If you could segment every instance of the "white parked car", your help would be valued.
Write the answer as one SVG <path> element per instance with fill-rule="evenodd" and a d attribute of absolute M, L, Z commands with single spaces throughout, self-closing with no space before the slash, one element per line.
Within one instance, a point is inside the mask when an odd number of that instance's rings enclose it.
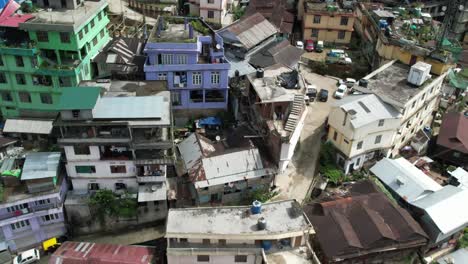
<path fill-rule="evenodd" d="M 34 263 L 40 260 L 40 254 L 38 250 L 36 249 L 32 249 L 21 253 L 16 257 L 13 260 L 13 264 L 27 264 Z"/>
<path fill-rule="evenodd" d="M 301 41 L 297 41 L 296 44 L 296 48 L 303 49 L 304 49 L 304 43 Z"/>
<path fill-rule="evenodd" d="M 347 86 L 348 88 L 352 88 L 357 82 L 355 79 L 349 78 L 344 79 L 346 80 L 339 80 L 339 85 L 343 85 L 343 84 Z"/>
<path fill-rule="evenodd" d="M 342 99 L 344 97 L 347 92 L 347 86 L 345 84 L 341 84 L 335 92 L 334 97 L 338 99 Z"/>

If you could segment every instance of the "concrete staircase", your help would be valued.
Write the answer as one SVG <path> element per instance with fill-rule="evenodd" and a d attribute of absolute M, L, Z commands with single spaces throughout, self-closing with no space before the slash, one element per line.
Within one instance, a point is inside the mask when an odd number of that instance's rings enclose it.
<path fill-rule="evenodd" d="M 295 94 L 293 102 L 292 109 L 290 113 L 284 129 L 289 132 L 293 132 L 300 118 L 305 106 L 304 97 L 304 95 L 300 94 Z"/>

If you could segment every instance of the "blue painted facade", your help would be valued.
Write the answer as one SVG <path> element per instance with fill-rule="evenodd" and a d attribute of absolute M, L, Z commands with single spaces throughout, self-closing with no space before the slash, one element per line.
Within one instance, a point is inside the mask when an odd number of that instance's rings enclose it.
<path fill-rule="evenodd" d="M 216 33 L 210 29 L 208 35 L 199 35 L 195 37 L 195 41 L 187 43 L 187 41 L 175 42 L 167 42 L 159 39 L 155 40 L 150 38 L 146 44 L 145 51 L 148 57 L 144 69 L 147 80 L 167 80 L 169 90 L 171 91 L 171 97 L 174 109 L 227 109 L 228 95 L 228 72 L 230 68 L 230 64 L 226 61 L 224 56 L 223 39 Z M 171 59 L 166 59 L 168 55 Z"/>
<path fill-rule="evenodd" d="M 67 230 L 64 218 L 63 205 L 68 187 L 66 179 L 62 179 L 59 186 L 55 192 L 51 191 L 32 195 L 25 195 L 25 199 L 15 199 L 15 201 L 0 203 L 0 224 L 2 240 L 6 242 L 10 251 L 14 252 L 26 250 L 40 245 L 43 241 L 53 237 L 59 237 L 66 234 Z"/>

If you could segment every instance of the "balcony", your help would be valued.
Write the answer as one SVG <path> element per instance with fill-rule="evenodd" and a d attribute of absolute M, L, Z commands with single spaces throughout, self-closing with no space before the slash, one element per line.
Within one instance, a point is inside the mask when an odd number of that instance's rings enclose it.
<path fill-rule="evenodd" d="M 133 149 L 148 149 L 153 148 L 166 149 L 172 147 L 172 143 L 170 140 L 168 133 L 169 128 L 153 128 L 149 129 L 132 129 L 133 145 Z"/>
<path fill-rule="evenodd" d="M 0 215 L 0 221 L 7 219 L 14 218 L 12 217 L 18 218 L 40 211 L 47 210 L 59 207 L 59 204 L 52 203 L 48 203 L 50 204 L 36 205 L 34 206 L 29 208 L 29 207 L 19 210 L 7 213 Z"/>
<path fill-rule="evenodd" d="M 218 252 L 225 252 L 243 254 L 261 254 L 262 250 L 261 245 L 251 244 L 206 244 L 201 243 L 179 242 L 169 241 L 167 249 L 167 252 L 170 253 L 172 252 L 182 254 L 186 253 L 189 254 L 195 252 L 199 253 Z"/>
<path fill-rule="evenodd" d="M 92 144 L 101 144 L 124 143 L 130 143 L 130 137 L 128 129 L 125 127 L 102 127 L 98 128 L 92 127 L 65 127 L 63 134 L 63 138 L 58 139 L 58 144 L 79 144 L 83 143 Z"/>
<path fill-rule="evenodd" d="M 146 183 L 165 182 L 166 180 L 166 173 L 167 169 L 166 165 L 159 165 L 153 164 L 155 165 L 146 165 L 138 166 L 137 164 L 137 182 L 140 183 Z"/>

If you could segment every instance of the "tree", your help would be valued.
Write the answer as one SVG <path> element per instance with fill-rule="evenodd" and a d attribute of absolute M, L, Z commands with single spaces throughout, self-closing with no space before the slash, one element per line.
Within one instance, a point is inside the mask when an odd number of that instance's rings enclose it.
<path fill-rule="evenodd" d="M 239 6 L 239 5 L 235 7 L 234 6 L 233 13 L 234 17 L 234 21 L 240 19 L 245 13 L 245 8 Z"/>

